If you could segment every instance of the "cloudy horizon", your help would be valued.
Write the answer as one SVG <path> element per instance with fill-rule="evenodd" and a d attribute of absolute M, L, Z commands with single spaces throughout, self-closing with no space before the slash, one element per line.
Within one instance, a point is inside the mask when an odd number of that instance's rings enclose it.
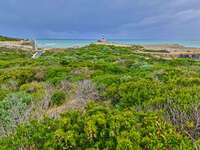
<path fill-rule="evenodd" d="M 100 38 L 101 34 L 104 33 L 108 39 L 140 39 L 163 40 L 200 40 L 200 30 L 197 29 L 200 25 L 200 1 L 196 0 L 167 0 L 169 1 L 157 0 L 152 1 L 142 0 L 138 1 L 134 0 L 92 0 L 94 1 L 88 0 L 53 0 L 33 0 L 35 1 L 27 0 L 2 0 L 0 3 L 0 35 L 28 38 L 33 36 L 39 39 L 96 39 Z"/>

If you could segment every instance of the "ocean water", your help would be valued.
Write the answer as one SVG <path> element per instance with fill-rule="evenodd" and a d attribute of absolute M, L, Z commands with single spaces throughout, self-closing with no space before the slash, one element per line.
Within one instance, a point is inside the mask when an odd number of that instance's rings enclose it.
<path fill-rule="evenodd" d="M 186 41 L 164 40 L 107 40 L 110 42 L 121 44 L 129 44 L 133 45 L 133 44 L 137 45 L 144 44 L 177 44 L 188 47 L 200 48 L 200 41 Z M 61 48 L 67 48 L 77 46 L 83 46 L 91 44 L 92 42 L 96 42 L 98 40 L 37 40 L 37 45 L 41 47 L 47 47 L 52 48 L 50 47 Z"/>

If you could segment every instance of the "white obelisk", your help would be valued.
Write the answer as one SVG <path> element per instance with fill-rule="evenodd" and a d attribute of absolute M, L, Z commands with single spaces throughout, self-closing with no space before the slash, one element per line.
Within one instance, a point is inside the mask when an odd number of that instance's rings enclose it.
<path fill-rule="evenodd" d="M 33 52 L 34 51 L 37 50 L 36 41 L 34 37 L 32 37 L 31 41 L 32 47 Z"/>

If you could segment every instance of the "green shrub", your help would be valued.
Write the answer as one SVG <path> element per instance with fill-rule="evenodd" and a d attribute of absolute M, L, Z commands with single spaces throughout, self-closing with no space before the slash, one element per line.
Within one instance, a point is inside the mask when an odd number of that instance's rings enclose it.
<path fill-rule="evenodd" d="M 20 102 L 27 104 L 25 105 L 29 105 L 30 104 L 32 100 L 32 96 L 29 94 L 25 92 L 18 92 L 16 93 L 12 93 L 7 95 L 3 100 L 4 101 L 22 101 Z"/>
<path fill-rule="evenodd" d="M 94 65 L 94 69 L 96 70 L 100 69 L 98 70 L 102 70 L 106 73 L 112 73 L 116 74 L 125 73 L 128 71 L 127 68 L 120 66 L 119 66 L 115 64 L 108 63 L 104 61 L 99 61 Z"/>
<path fill-rule="evenodd" d="M 2 150 L 12 148 L 13 150 L 17 150 L 21 147 L 28 149 L 34 148 L 35 149 L 70 149 L 74 150 L 97 149 L 117 150 L 126 149 L 136 149 L 140 150 L 144 149 L 148 150 L 161 149 L 167 150 L 168 149 L 185 149 L 190 150 L 195 149 L 188 138 L 179 134 L 173 126 L 165 121 L 162 117 L 159 117 L 159 113 L 150 111 L 146 112 L 137 112 L 133 107 L 128 110 L 121 111 L 114 109 L 113 111 L 104 105 L 90 103 L 86 108 L 86 112 L 84 113 L 77 111 L 70 111 L 63 114 L 60 120 L 46 119 L 40 123 L 37 121 L 32 121 L 31 123 L 24 126 L 18 126 L 17 132 L 6 138 L 0 139 L 0 146 Z"/>
<path fill-rule="evenodd" d="M 72 71 L 71 70 L 71 68 L 61 66 L 57 66 L 55 67 L 50 67 L 47 69 L 47 73 L 46 80 L 51 82 L 56 85 L 58 85 L 63 80 L 69 76 L 68 72 Z"/>
<path fill-rule="evenodd" d="M 28 83 L 21 86 L 20 89 L 20 90 L 25 91 L 30 93 L 37 92 L 35 91 L 39 90 L 44 87 L 44 83 L 32 82 L 33 83 Z"/>
<path fill-rule="evenodd" d="M 17 69 L 15 68 L 10 70 L 6 70 L 1 74 L 0 75 L 0 82 L 3 83 L 1 82 L 5 83 L 9 81 L 9 80 L 13 80 L 18 83 L 17 86 L 19 87 L 24 84 L 34 81 L 37 81 L 36 76 L 35 78 L 36 72 L 38 68 L 32 68 L 26 67 L 24 68 Z"/>
<path fill-rule="evenodd" d="M 161 97 L 162 94 L 164 94 L 164 91 L 162 91 L 162 87 L 160 86 L 163 84 L 158 84 L 160 83 L 156 81 L 152 81 L 148 79 L 139 79 L 139 80 L 135 82 L 131 81 L 124 83 L 118 84 L 113 84 L 106 89 L 106 93 L 107 98 L 111 99 L 111 102 L 114 104 L 120 103 L 122 105 L 126 107 L 129 106 L 133 106 L 138 105 L 145 106 L 146 103 L 156 97 Z"/>
<path fill-rule="evenodd" d="M 74 108 L 73 106 L 78 103 L 83 108 L 88 100 L 104 100 L 109 107 L 93 105 L 94 109 L 86 107 L 84 112 L 67 112 L 61 119 L 41 122 L 36 121 L 20 127 L 15 136 L 4 141 L 12 143 L 7 149 L 11 149 L 17 145 L 16 149 L 49 149 L 53 147 L 53 149 L 161 149 L 190 149 L 190 145 L 185 134 L 198 144 L 200 135 L 199 126 L 200 92 L 200 70 L 199 72 L 200 61 L 189 59 L 176 59 L 168 60 L 160 58 L 156 58 L 150 55 L 136 53 L 144 49 L 138 46 L 124 47 L 109 46 L 90 44 L 92 45 L 74 49 L 67 49 L 63 52 L 57 51 L 47 51 L 42 58 L 31 60 L 31 52 L 29 52 L 0 48 L 0 90 L 0 96 L 1 108 L 0 113 L 1 119 L 4 126 L 0 126 L 1 131 L 0 136 L 8 136 L 10 132 L 14 130 L 18 124 L 27 122 L 31 113 L 33 117 L 41 115 L 40 110 L 44 108 L 44 113 L 48 115 L 55 110 L 58 115 L 57 108 L 50 108 L 46 111 L 49 105 L 61 106 L 66 100 L 64 89 L 70 89 L 69 94 L 73 94 L 72 102 L 66 108 Z M 167 122 L 156 113 L 149 113 L 149 110 L 162 110 L 164 118 L 171 123 Z M 39 99 L 39 101 L 30 103 L 30 99 Z M 78 88 L 71 86 L 77 83 L 81 83 Z M 53 89 L 60 89 L 52 94 Z M 68 83 L 59 85 L 62 81 Z M 91 84 L 85 80 L 95 82 Z M 177 127 L 172 126 L 168 124 L 176 125 Z M 136 111 L 131 107 L 135 107 Z M 154 121 L 158 119 L 158 123 Z"/>
<path fill-rule="evenodd" d="M 53 96 L 52 94 L 51 99 L 52 105 L 60 106 L 61 105 L 65 102 L 66 96 L 66 94 L 64 92 L 60 91 L 56 91 L 58 90 L 54 91 Z"/>
<path fill-rule="evenodd" d="M 0 88 L 0 101 L 4 99 L 6 96 L 7 92 L 4 90 Z"/>
<path fill-rule="evenodd" d="M 22 123 L 25 122 L 24 117 L 28 117 L 26 113 L 25 112 L 28 106 L 32 100 L 32 96 L 24 92 L 19 92 L 17 93 L 9 94 L 1 101 L 0 102 L 0 138 L 2 135 L 4 136 L 8 134 L 12 131 L 17 127 L 18 123 Z"/>
<path fill-rule="evenodd" d="M 68 65 L 70 62 L 69 60 L 63 59 L 61 61 L 60 59 L 60 64 L 64 66 Z"/>

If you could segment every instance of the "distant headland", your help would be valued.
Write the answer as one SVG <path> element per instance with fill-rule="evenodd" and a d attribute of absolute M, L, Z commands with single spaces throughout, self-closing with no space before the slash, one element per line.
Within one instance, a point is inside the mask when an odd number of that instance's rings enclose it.
<path fill-rule="evenodd" d="M 24 39 L 15 38 L 3 36 L 0 35 L 0 41 L 20 41 Z"/>

